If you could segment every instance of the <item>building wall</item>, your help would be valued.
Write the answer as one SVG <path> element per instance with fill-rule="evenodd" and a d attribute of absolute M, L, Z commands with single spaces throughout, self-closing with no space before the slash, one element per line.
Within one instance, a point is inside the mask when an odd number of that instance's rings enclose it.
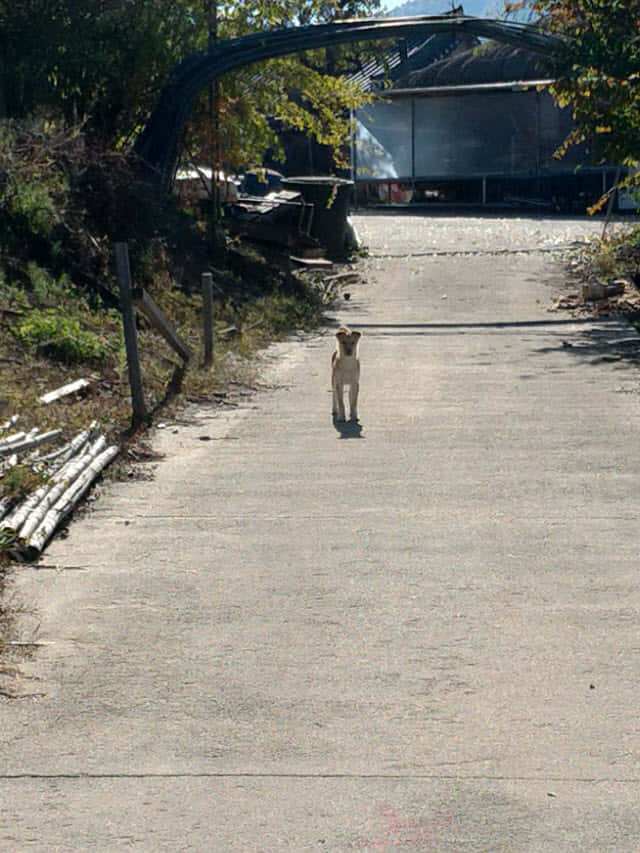
<path fill-rule="evenodd" d="M 553 156 L 570 131 L 572 124 L 570 111 L 557 109 L 548 91 L 538 91 L 533 85 L 525 90 L 500 89 L 496 90 L 478 89 L 456 94 L 403 95 L 368 105 L 356 112 L 357 129 L 354 142 L 355 178 L 360 181 L 383 180 L 461 179 L 491 177 L 530 177 L 574 172 L 578 165 L 589 165 L 587 151 L 573 146 L 561 161 Z"/>

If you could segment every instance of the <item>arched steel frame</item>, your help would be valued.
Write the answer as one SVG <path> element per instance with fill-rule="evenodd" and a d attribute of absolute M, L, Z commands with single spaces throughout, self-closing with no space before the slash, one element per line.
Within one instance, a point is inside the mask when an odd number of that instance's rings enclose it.
<path fill-rule="evenodd" d="M 134 154 L 150 181 L 157 186 L 167 188 L 173 178 L 179 146 L 185 124 L 198 96 L 208 83 L 233 69 L 278 56 L 340 44 L 387 39 L 398 39 L 408 35 L 429 35 L 446 31 L 453 31 L 512 44 L 545 55 L 550 55 L 562 43 L 558 37 L 544 32 L 535 26 L 475 17 L 416 16 L 404 18 L 357 19 L 325 24 L 286 28 L 258 33 L 217 43 L 206 52 L 189 57 L 175 68 L 144 128 L 135 142 Z"/>

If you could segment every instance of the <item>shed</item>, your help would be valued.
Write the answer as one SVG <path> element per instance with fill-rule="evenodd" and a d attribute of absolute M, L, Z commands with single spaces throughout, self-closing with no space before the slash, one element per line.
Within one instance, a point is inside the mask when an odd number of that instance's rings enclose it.
<path fill-rule="evenodd" d="M 529 207 L 581 213 L 598 199 L 615 181 L 615 166 L 594 164 L 586 146 L 572 146 L 562 159 L 555 154 L 573 128 L 571 110 L 557 108 L 549 89 L 554 77 L 549 61 L 521 48 L 488 42 L 454 51 L 419 68 L 405 66 L 375 102 L 356 111 L 352 166 L 358 201 L 371 204 L 466 204 Z"/>

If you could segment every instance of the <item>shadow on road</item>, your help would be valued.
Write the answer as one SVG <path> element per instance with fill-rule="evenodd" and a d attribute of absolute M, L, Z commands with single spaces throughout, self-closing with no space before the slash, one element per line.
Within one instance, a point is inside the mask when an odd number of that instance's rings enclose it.
<path fill-rule="evenodd" d="M 635 329 L 630 324 L 627 329 L 619 323 L 612 322 L 610 327 L 603 326 L 580 329 L 578 333 L 564 338 L 560 336 L 557 344 L 536 349 L 535 354 L 542 355 L 561 349 L 571 358 L 582 360 L 592 364 L 597 364 L 605 362 L 620 362 L 624 365 L 635 366 L 640 365 L 640 339 Z"/>
<path fill-rule="evenodd" d="M 334 416 L 333 421 L 333 425 L 337 432 L 338 432 L 341 439 L 359 438 L 363 438 L 362 433 L 362 425 L 357 421 L 338 421 Z"/>
<path fill-rule="evenodd" d="M 463 330 L 468 329 L 494 329 L 551 328 L 559 326 L 593 325 L 594 319 L 572 318 L 570 319 L 506 321 L 462 322 L 387 324 L 359 323 L 357 328 L 377 332 L 379 331 L 398 334 L 422 332 L 426 334 L 430 332 Z"/>
<path fill-rule="evenodd" d="M 533 350 L 537 354 L 543 354 L 560 349 L 565 350 L 568 355 L 587 359 L 594 363 L 605 361 L 620 361 L 636 365 L 640 364 L 640 336 L 630 321 L 635 320 L 638 324 L 638 317 L 627 315 L 595 318 L 589 317 L 515 321 L 507 321 L 395 324 L 360 323 L 358 328 L 367 332 L 368 336 L 406 336 L 454 334 L 472 334 L 476 331 L 485 333 L 492 330 L 504 334 L 539 330 L 540 334 L 551 335 L 559 342 Z"/>

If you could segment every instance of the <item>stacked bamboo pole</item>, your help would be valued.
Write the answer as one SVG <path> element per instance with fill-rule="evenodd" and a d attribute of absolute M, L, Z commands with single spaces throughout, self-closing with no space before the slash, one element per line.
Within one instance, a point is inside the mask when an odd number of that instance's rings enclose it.
<path fill-rule="evenodd" d="M 37 427 L 27 433 L 21 432 L 13 434 L 0 443 L 0 456 L 22 452 L 33 449 L 41 444 L 51 441 L 59 437 L 63 431 L 59 429 L 50 431 L 46 433 L 40 433 Z"/>
<path fill-rule="evenodd" d="M 17 559 L 33 560 L 42 552 L 60 524 L 72 511 L 104 468 L 114 459 L 119 450 L 117 445 L 107 446 L 107 442 L 97 425 L 93 423 L 63 446 L 45 455 L 28 457 L 25 461 L 35 470 L 41 473 L 46 482 L 26 498 L 17 503 L 8 497 L 0 498 L 0 528 L 16 535 L 16 544 L 11 551 Z M 6 447 L 16 458 L 18 453 L 28 451 L 60 435 L 60 430 L 40 434 L 37 429 L 28 434 L 14 434 L 0 441 L 0 455 Z"/>

